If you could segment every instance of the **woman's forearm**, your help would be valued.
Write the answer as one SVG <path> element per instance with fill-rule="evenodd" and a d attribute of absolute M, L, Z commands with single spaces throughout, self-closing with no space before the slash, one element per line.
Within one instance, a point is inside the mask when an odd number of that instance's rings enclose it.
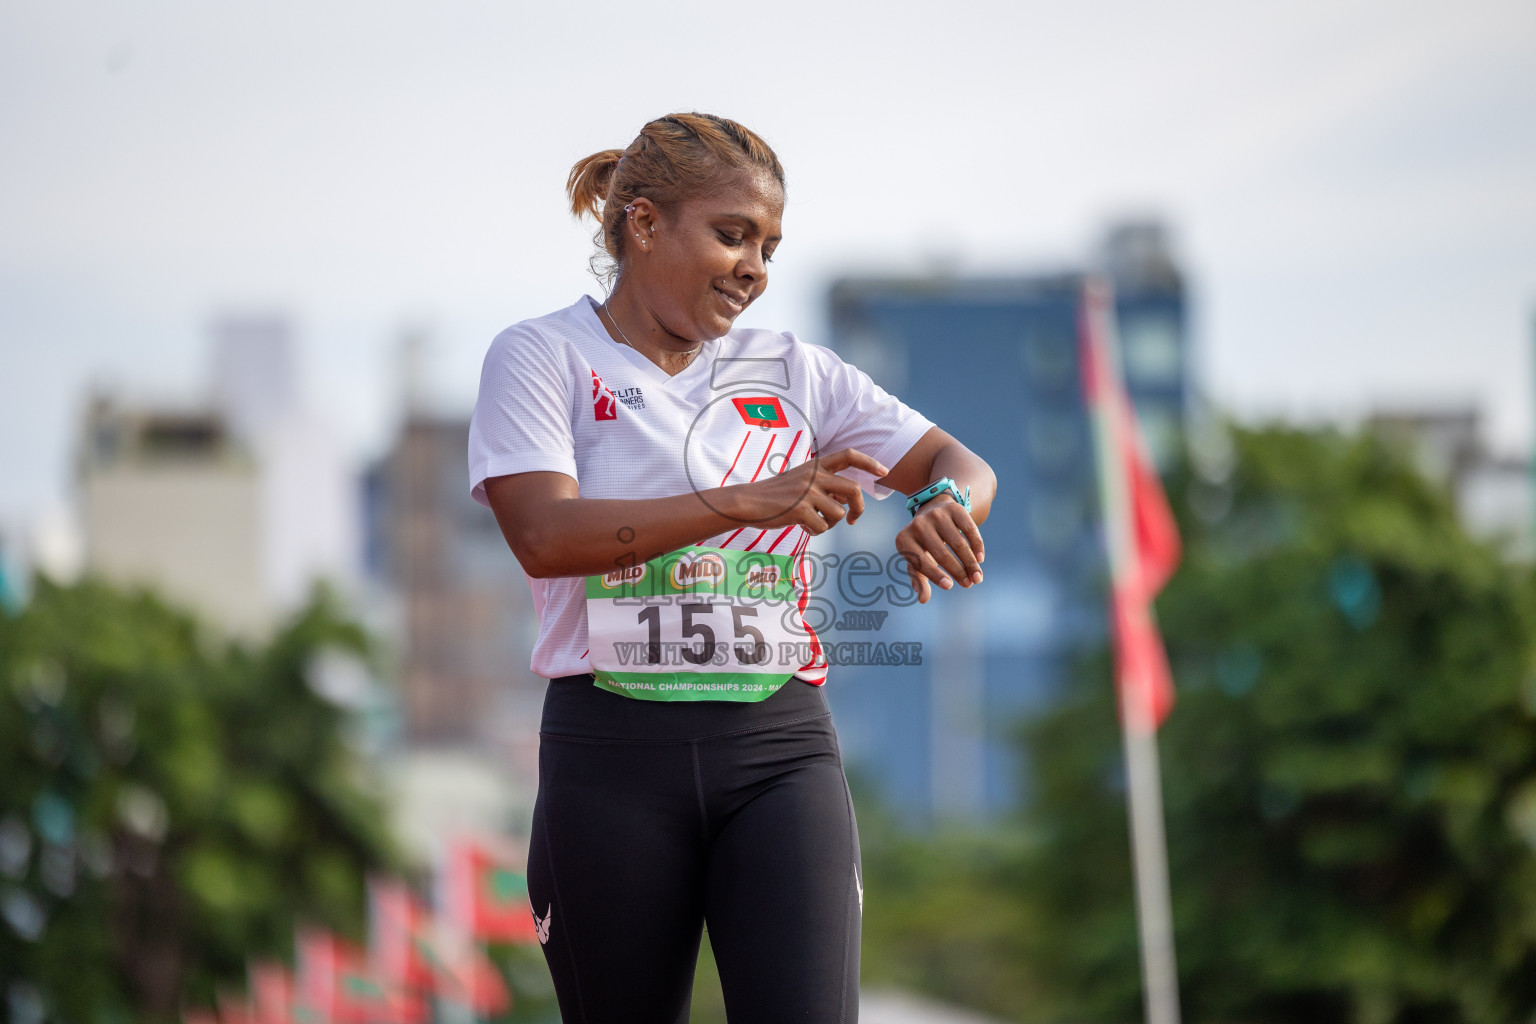
<path fill-rule="evenodd" d="M 506 540 L 526 572 L 536 578 L 594 575 L 638 564 L 725 532 L 748 526 L 762 528 L 799 527 L 816 536 L 839 522 L 856 520 L 864 508 L 857 483 L 838 474 L 841 470 L 857 469 L 877 478 L 891 472 L 874 458 L 851 449 L 843 449 L 761 480 L 653 499 L 581 499 L 575 479 L 557 472 L 531 472 L 486 479 L 486 496 Z"/>
<path fill-rule="evenodd" d="M 521 536 L 507 538 L 528 574 L 539 578 L 594 575 L 644 562 L 668 552 L 694 544 L 743 524 L 732 517 L 724 506 L 731 500 L 724 487 L 707 491 L 687 493 L 664 498 L 630 500 L 571 497 L 553 500 L 541 506 L 538 525 L 524 530 Z"/>
<path fill-rule="evenodd" d="M 939 449 L 935 454 L 928 475 L 931 482 L 946 477 L 953 479 L 962 491 L 970 487 L 971 517 L 978 524 L 984 523 L 989 513 L 990 506 L 995 496 L 997 483 L 995 475 L 987 463 L 961 444 L 953 443 Z"/>

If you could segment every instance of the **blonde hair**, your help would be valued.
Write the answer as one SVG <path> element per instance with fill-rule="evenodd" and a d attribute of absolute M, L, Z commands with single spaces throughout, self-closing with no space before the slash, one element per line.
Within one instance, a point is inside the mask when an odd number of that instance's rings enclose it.
<path fill-rule="evenodd" d="M 783 168 L 774 152 L 759 136 L 735 121 L 709 114 L 679 112 L 648 122 L 625 150 L 607 149 L 576 162 L 569 175 L 566 190 L 574 217 L 591 216 L 601 224 L 593 239 L 600 251 L 592 257 L 592 270 L 611 287 L 624 262 L 624 207 L 643 196 L 662 208 L 711 191 L 744 172 L 767 172 L 783 188 L 786 182 Z"/>

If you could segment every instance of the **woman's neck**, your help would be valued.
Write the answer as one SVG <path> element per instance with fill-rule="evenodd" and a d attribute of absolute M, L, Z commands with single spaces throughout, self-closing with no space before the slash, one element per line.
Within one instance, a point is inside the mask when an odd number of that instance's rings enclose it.
<path fill-rule="evenodd" d="M 625 288 L 622 281 L 599 309 L 599 316 L 613 341 L 627 346 L 642 354 L 669 375 L 676 375 L 698 358 L 703 343 L 686 339 L 673 334 L 632 289 Z"/>

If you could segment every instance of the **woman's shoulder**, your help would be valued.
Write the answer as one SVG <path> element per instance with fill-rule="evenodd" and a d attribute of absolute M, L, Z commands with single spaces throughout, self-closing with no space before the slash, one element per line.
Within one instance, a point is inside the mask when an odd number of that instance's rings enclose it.
<path fill-rule="evenodd" d="M 591 332 L 582 320 L 582 313 L 590 314 L 589 299 L 584 295 L 577 302 L 567 307 L 540 316 L 522 320 L 503 329 L 491 341 L 489 355 L 515 358 L 520 354 L 537 353 L 541 359 L 564 351 L 578 349 L 583 339 Z"/>

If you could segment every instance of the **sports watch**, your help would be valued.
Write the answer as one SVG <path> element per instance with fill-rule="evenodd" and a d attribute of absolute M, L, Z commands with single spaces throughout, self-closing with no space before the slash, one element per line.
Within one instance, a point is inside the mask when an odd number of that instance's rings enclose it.
<path fill-rule="evenodd" d="M 906 507 L 914 518 L 921 506 L 946 492 L 950 493 L 961 507 L 970 513 L 971 507 L 968 485 L 963 493 L 953 479 L 946 477 L 931 484 L 922 490 L 909 496 Z"/>

